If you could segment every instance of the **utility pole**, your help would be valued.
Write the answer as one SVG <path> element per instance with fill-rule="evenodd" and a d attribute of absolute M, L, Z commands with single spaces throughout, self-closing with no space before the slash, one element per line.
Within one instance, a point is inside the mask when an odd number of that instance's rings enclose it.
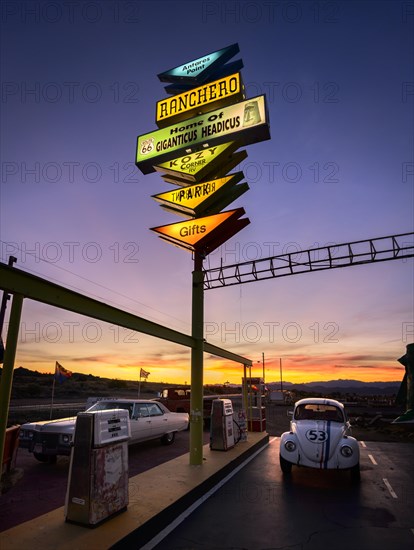
<path fill-rule="evenodd" d="M 282 369 L 282 361 L 281 357 L 279 361 L 280 363 L 280 390 L 283 391 L 283 386 Z"/>
<path fill-rule="evenodd" d="M 262 352 L 262 362 L 263 378 L 263 384 L 265 384 L 265 359 L 264 352 Z"/>

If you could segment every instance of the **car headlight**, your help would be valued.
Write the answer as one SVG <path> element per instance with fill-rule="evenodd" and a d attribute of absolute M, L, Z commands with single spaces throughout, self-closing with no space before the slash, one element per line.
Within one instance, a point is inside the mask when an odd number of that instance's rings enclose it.
<path fill-rule="evenodd" d="M 292 452 L 296 450 L 296 445 L 294 441 L 289 440 L 287 441 L 286 441 L 284 445 L 286 450 L 289 452 Z"/>
<path fill-rule="evenodd" d="M 27 433 L 27 435 L 29 439 L 33 439 L 34 437 L 34 432 L 30 431 Z"/>
<path fill-rule="evenodd" d="M 63 443 L 67 444 L 70 443 L 71 439 L 72 439 L 71 435 L 65 434 L 62 437 L 62 439 Z"/>
<path fill-rule="evenodd" d="M 346 445 L 343 445 L 340 450 L 340 454 L 341 452 L 342 456 L 347 457 L 347 458 L 352 456 L 353 454 L 353 450 L 350 446 Z"/>

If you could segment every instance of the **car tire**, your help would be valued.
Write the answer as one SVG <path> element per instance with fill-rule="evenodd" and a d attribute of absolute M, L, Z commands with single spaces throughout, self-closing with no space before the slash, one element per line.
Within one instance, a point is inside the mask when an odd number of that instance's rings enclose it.
<path fill-rule="evenodd" d="M 354 482 L 359 482 L 360 480 L 360 464 L 358 463 L 350 469 L 351 475 L 351 480 Z"/>
<path fill-rule="evenodd" d="M 161 439 L 161 443 L 164 445 L 170 445 L 174 442 L 175 438 L 175 432 L 171 432 L 164 435 Z"/>
<path fill-rule="evenodd" d="M 280 455 L 279 458 L 281 470 L 282 470 L 283 474 L 287 475 L 291 475 L 292 463 L 286 460 Z"/>
<path fill-rule="evenodd" d="M 55 455 L 48 455 L 41 453 L 34 452 L 33 454 L 36 459 L 40 462 L 44 463 L 48 463 L 52 464 L 56 462 L 57 458 Z"/>

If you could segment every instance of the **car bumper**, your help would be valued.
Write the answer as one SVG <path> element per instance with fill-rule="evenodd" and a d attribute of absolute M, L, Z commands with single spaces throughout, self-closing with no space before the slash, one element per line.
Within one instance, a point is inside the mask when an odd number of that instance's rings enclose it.
<path fill-rule="evenodd" d="M 347 438 L 346 440 L 342 440 L 340 445 L 334 451 L 329 458 L 326 456 L 325 452 L 322 452 L 318 460 L 313 460 L 307 455 L 299 444 L 298 440 L 290 435 L 287 437 L 282 437 L 280 447 L 280 456 L 286 461 L 294 465 L 318 469 L 349 469 L 355 467 L 359 462 L 359 450 L 357 442 Z M 340 450 L 343 445 L 345 445 L 351 448 L 353 452 L 351 456 L 343 456 Z M 293 441 L 296 446 L 296 450 L 288 452 L 285 446 L 285 441 Z"/>
<path fill-rule="evenodd" d="M 29 440 L 21 439 L 19 443 L 20 448 L 26 449 L 30 452 L 49 456 L 62 455 L 70 456 L 71 448 L 70 444 L 63 444 L 59 442 L 59 434 L 35 434 L 34 438 Z"/>

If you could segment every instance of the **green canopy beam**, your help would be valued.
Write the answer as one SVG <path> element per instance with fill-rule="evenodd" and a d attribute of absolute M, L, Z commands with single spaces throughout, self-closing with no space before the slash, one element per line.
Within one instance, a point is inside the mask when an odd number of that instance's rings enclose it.
<path fill-rule="evenodd" d="M 177 331 L 114 307 L 36 276 L 2 263 L 0 263 L 0 288 L 10 294 L 19 294 L 26 298 L 80 314 L 142 333 L 192 348 L 194 347 L 194 339 L 189 335 Z M 204 352 L 232 361 L 251 366 L 253 362 L 246 358 L 205 342 L 204 343 Z"/>

